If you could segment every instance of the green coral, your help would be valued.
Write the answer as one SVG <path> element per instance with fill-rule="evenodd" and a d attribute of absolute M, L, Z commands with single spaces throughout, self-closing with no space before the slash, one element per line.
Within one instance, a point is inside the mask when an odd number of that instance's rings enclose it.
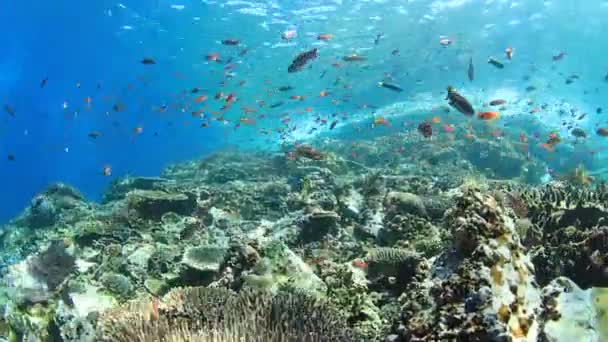
<path fill-rule="evenodd" d="M 113 273 L 109 273 L 103 275 L 100 280 L 103 285 L 108 291 L 117 296 L 121 298 L 128 298 L 132 294 L 133 288 L 130 280 L 125 276 L 121 274 Z"/>
<path fill-rule="evenodd" d="M 342 309 L 348 321 L 353 322 L 354 328 L 358 331 L 358 335 L 364 336 L 368 340 L 378 340 L 380 332 L 385 324 L 379 314 L 380 309 L 375 305 L 378 297 L 368 290 L 367 286 L 363 283 L 358 281 L 353 269 L 345 265 L 335 265 L 330 269 L 326 269 L 323 278 L 328 287 L 327 294 L 327 298 L 338 307 Z"/>

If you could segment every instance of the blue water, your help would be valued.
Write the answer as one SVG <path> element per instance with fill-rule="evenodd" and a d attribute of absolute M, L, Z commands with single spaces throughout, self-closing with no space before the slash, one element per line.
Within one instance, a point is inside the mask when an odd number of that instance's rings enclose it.
<path fill-rule="evenodd" d="M 515 140 L 520 131 L 530 135 L 540 132 L 529 151 L 542 158 L 546 153 L 538 146 L 550 131 L 560 132 L 564 142 L 557 154 L 546 161 L 550 167 L 565 168 L 583 160 L 588 167 L 602 168 L 603 139 L 594 135 L 595 128 L 607 124 L 595 110 L 608 104 L 605 99 L 607 65 L 605 61 L 606 2 L 541 1 L 527 2 L 462 0 L 438 1 L 164 1 L 59 1 L 34 3 L 6 2 L 0 7 L 0 104 L 14 107 L 15 117 L 0 112 L 0 186 L 3 196 L 0 208 L 0 221 L 7 221 L 27 205 L 32 196 L 54 180 L 74 185 L 90 199 L 96 200 L 111 180 L 124 175 L 157 175 L 168 164 L 199 157 L 233 143 L 244 148 L 277 147 L 282 141 L 275 129 L 289 129 L 292 140 L 301 140 L 329 130 L 314 119 L 339 120 L 338 129 L 353 124 L 369 129 L 371 120 L 386 106 L 402 102 L 390 131 L 418 125 L 407 120 L 411 113 L 434 115 L 434 109 L 445 104 L 445 87 L 450 84 L 462 91 L 480 109 L 492 98 L 505 97 L 511 104 L 494 128 L 510 131 Z M 235 93 L 240 98 L 224 122 L 214 120 L 207 129 L 190 115 L 194 94 L 182 94 L 198 86 L 211 102 L 217 92 Z M 586 145 L 574 145 L 558 111 L 564 108 L 574 108 L 589 115 L 573 124 L 586 130 L 589 136 Z M 295 55 L 317 46 L 320 57 L 301 73 L 287 74 L 286 69 Z M 255 127 L 237 127 L 244 105 L 259 108 L 254 115 L 265 114 Z M 405 91 L 398 94 L 376 86 L 388 73 Z M 367 56 L 367 63 L 332 65 L 353 52 Z M 299 35 L 291 43 L 280 40 L 282 31 L 295 28 Z M 475 82 L 469 82 L 465 76 L 469 57 L 475 61 Z M 485 63 L 491 55 L 508 63 L 503 71 Z M 204 57 L 211 52 L 221 53 L 224 64 L 206 62 Z M 222 46 L 219 42 L 229 37 L 242 40 L 240 47 Z M 530 117 L 527 111 L 544 103 L 549 105 L 542 113 Z M 530 122 L 530 127 L 510 126 L 508 117 Z M 511 45 L 515 50 L 513 62 L 507 62 L 503 50 Z M 320 33 L 331 33 L 336 37 L 327 43 L 315 39 Z M 291 85 L 297 89 L 289 93 L 276 93 L 276 86 Z M 564 79 L 573 73 L 581 77 L 574 84 L 564 85 Z M 103 165 L 111 165 L 112 177 L 101 176 Z M 442 36 L 454 40 L 448 48 L 439 45 Z M 157 65 L 142 65 L 143 57 L 155 58 Z M 305 95 L 306 101 L 289 101 L 289 95 Z M 331 90 L 333 97 L 319 98 L 321 90 Z M 562 51 L 566 57 L 557 63 L 551 59 Z M 286 104 L 271 110 L 267 106 L 282 100 Z M 225 72 L 235 72 L 233 80 L 225 79 Z M 126 109 L 117 113 L 111 108 L 118 104 Z M 87 135 L 94 131 L 102 134 L 94 140 Z M 224 70 L 230 57 L 235 68 Z M 384 34 L 377 45 L 373 42 L 378 33 Z M 40 81 L 48 77 L 48 83 L 41 90 Z M 527 86 L 535 86 L 537 90 L 527 94 Z M 142 134 L 134 134 L 135 127 L 143 128 Z M 263 99 L 267 107 L 255 107 Z M 209 109 L 220 110 L 217 101 Z M 167 105 L 167 112 L 154 110 Z M 237 56 L 246 47 L 248 54 Z"/>
<path fill-rule="evenodd" d="M 139 62 L 146 53 L 160 55 L 172 48 L 171 43 L 154 36 L 148 40 L 150 47 L 138 46 L 117 33 L 126 15 L 118 13 L 111 17 L 103 14 L 109 8 L 116 8 L 115 4 L 108 1 L 69 1 L 28 3 L 12 2 L 3 4 L 0 13 L 0 42 L 3 52 L 0 56 L 0 103 L 12 106 L 16 113 L 14 118 L 2 111 L 0 125 L 0 186 L 3 196 L 0 208 L 0 222 L 11 218 L 27 205 L 33 194 L 43 190 L 51 182 L 62 181 L 75 186 L 91 199 L 97 199 L 112 178 L 100 175 L 105 164 L 112 165 L 113 177 L 128 174 L 157 175 L 167 164 L 200 156 L 221 144 L 220 138 L 209 131 L 194 130 L 179 124 L 181 120 L 153 114 L 137 102 L 144 98 L 161 104 L 169 101 L 166 90 L 171 87 L 171 83 L 155 84 L 145 89 L 135 79 L 146 71 Z M 102 96 L 115 96 L 127 107 L 124 112 L 112 113 L 112 102 L 102 103 Z M 128 6 L 142 9 L 139 15 L 156 10 L 152 1 L 131 1 Z M 101 136 L 94 141 L 86 135 L 93 130 L 101 132 Z M 91 110 L 86 110 L 84 100 L 87 96 L 92 98 Z M 135 136 L 133 129 L 140 126 L 145 129 L 141 135 Z M 39 88 L 41 80 L 48 77 L 48 81 L 44 89 Z M 136 86 L 130 94 L 126 88 L 129 83 Z M 7 161 L 8 154 L 15 155 L 15 161 Z M 62 105 L 65 100 L 68 104 L 67 110 L 63 110 Z M 111 117 L 104 115 L 109 110 Z M 80 111 L 75 117 L 73 111 Z"/>

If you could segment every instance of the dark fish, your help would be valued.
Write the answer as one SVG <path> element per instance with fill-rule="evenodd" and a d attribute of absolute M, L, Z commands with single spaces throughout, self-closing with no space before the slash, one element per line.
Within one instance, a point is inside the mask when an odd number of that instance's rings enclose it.
<path fill-rule="evenodd" d="M 525 88 L 525 91 L 528 92 L 535 91 L 537 88 L 533 86 L 529 86 Z"/>
<path fill-rule="evenodd" d="M 192 89 L 191 92 L 191 93 L 195 94 L 193 93 L 197 93 L 201 90 L 200 89 L 196 87 Z"/>
<path fill-rule="evenodd" d="M 318 56 L 317 54 L 317 50 L 315 47 L 314 49 L 304 52 L 298 55 L 292 62 L 289 66 L 288 69 L 288 73 L 292 73 L 297 72 L 303 69 L 303 68 L 310 60 L 314 59 Z"/>
<path fill-rule="evenodd" d="M 596 109 L 596 113 L 599 114 L 603 113 L 602 112 L 602 108 L 600 107 L 599 107 Z"/>
<path fill-rule="evenodd" d="M 431 124 L 426 121 L 422 121 L 418 126 L 418 132 L 424 136 L 422 137 L 429 138 L 433 135 L 433 129 Z"/>
<path fill-rule="evenodd" d="M 270 105 L 270 108 L 276 108 L 281 106 L 285 103 L 283 101 L 279 101 L 279 102 L 274 103 Z"/>
<path fill-rule="evenodd" d="M 145 65 L 151 65 L 156 64 L 156 61 L 154 59 L 150 58 L 145 58 L 143 59 L 142 59 L 141 63 Z"/>
<path fill-rule="evenodd" d="M 474 79 L 474 67 L 472 59 L 472 56 L 469 61 L 469 63 L 467 73 L 469 81 L 471 81 L 471 83 Z"/>
<path fill-rule="evenodd" d="M 596 130 L 596 134 L 604 137 L 608 137 L 608 128 L 605 128 L 601 127 Z"/>
<path fill-rule="evenodd" d="M 496 67 L 497 68 L 502 69 L 504 68 L 504 64 L 503 63 L 499 61 L 494 58 L 490 57 L 488 60 L 488 63 Z"/>
<path fill-rule="evenodd" d="M 472 116 L 475 114 L 475 110 L 468 100 L 458 93 L 452 86 L 448 86 L 447 90 L 448 92 L 446 99 L 449 101 L 449 104 L 460 112 L 468 116 Z"/>
<path fill-rule="evenodd" d="M 42 81 L 41 79 L 40 85 L 40 88 L 44 88 L 46 85 L 48 81 L 48 77 L 46 79 L 45 77 Z"/>
<path fill-rule="evenodd" d="M 114 105 L 113 105 L 112 109 L 116 112 L 120 112 L 124 110 L 125 108 L 126 107 L 122 104 L 118 103 Z"/>
<path fill-rule="evenodd" d="M 15 161 L 16 159 L 16 157 L 14 155 L 10 154 L 7 156 L 7 159 L 10 161 Z"/>
<path fill-rule="evenodd" d="M 586 132 L 583 129 L 579 128 L 573 128 L 570 133 L 574 136 L 578 138 L 586 138 L 587 136 Z"/>
<path fill-rule="evenodd" d="M 558 61 L 562 60 L 565 56 L 566 55 L 565 52 L 560 52 L 558 55 L 554 55 L 552 58 L 553 61 Z"/>
<path fill-rule="evenodd" d="M 88 137 L 93 138 L 91 139 L 95 139 L 98 138 L 101 134 L 100 132 L 96 131 L 90 131 L 92 132 L 88 133 Z"/>
<path fill-rule="evenodd" d="M 331 123 L 329 128 L 331 129 L 329 130 L 333 130 L 337 124 L 338 122 L 338 120 L 336 120 Z"/>
<path fill-rule="evenodd" d="M 399 54 L 399 49 L 393 49 L 395 50 L 391 51 L 391 53 L 394 57 L 395 56 Z M 608 78 L 608 75 L 607 76 Z"/>
<path fill-rule="evenodd" d="M 404 89 L 399 86 L 398 85 L 385 82 L 378 82 L 378 86 L 382 87 L 398 92 L 402 92 L 403 90 Z"/>
<path fill-rule="evenodd" d="M 321 79 L 324 78 L 327 72 L 327 68 L 326 70 L 323 70 L 322 73 L 321 73 L 319 78 Z"/>
<path fill-rule="evenodd" d="M 9 105 L 5 105 L 4 108 L 5 112 L 9 114 L 10 116 L 15 117 L 15 110 Z"/>
<path fill-rule="evenodd" d="M 249 49 L 244 49 L 240 51 L 239 54 L 240 57 L 245 56 L 249 51 Z"/>
<path fill-rule="evenodd" d="M 232 46 L 235 46 L 240 44 L 240 40 L 236 39 L 225 39 L 220 42 L 224 45 Z"/>
<path fill-rule="evenodd" d="M 379 41 L 384 37 L 384 34 L 382 33 L 378 33 L 376 36 L 375 41 L 374 39 L 374 44 L 377 45 L 378 45 Z"/>
<path fill-rule="evenodd" d="M 490 106 L 496 106 L 501 105 L 506 103 L 506 101 L 502 99 L 498 99 L 490 101 Z"/>
<path fill-rule="evenodd" d="M 282 86 L 277 89 L 282 92 L 290 91 L 294 89 L 292 86 L 286 85 L 288 86 Z"/>
<path fill-rule="evenodd" d="M 348 54 L 350 55 L 343 56 L 343 58 L 342 59 L 347 62 L 366 61 L 367 59 L 367 57 L 356 54 Z"/>

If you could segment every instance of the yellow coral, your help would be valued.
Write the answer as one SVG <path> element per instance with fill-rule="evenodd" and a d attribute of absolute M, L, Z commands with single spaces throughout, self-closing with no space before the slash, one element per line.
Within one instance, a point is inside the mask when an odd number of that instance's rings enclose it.
<path fill-rule="evenodd" d="M 503 304 L 502 303 L 497 312 L 497 316 L 500 321 L 506 323 L 509 321 L 511 313 L 509 308 L 507 305 Z"/>
<path fill-rule="evenodd" d="M 500 267 L 499 265 L 495 265 L 491 267 L 490 274 L 495 284 L 500 286 L 501 285 L 503 284 L 503 273 L 501 269 L 500 271 Z"/>

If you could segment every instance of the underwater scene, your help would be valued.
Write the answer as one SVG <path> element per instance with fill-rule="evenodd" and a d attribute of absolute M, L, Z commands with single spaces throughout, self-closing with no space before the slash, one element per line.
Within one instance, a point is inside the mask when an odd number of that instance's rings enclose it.
<path fill-rule="evenodd" d="M 608 116 L 608 44 L 608 1 L 536 0 L 60 0 L 34 3 L 13 1 L 1 6 L 0 123 L 0 341 L 233 342 L 582 341 L 608 341 Z"/>

